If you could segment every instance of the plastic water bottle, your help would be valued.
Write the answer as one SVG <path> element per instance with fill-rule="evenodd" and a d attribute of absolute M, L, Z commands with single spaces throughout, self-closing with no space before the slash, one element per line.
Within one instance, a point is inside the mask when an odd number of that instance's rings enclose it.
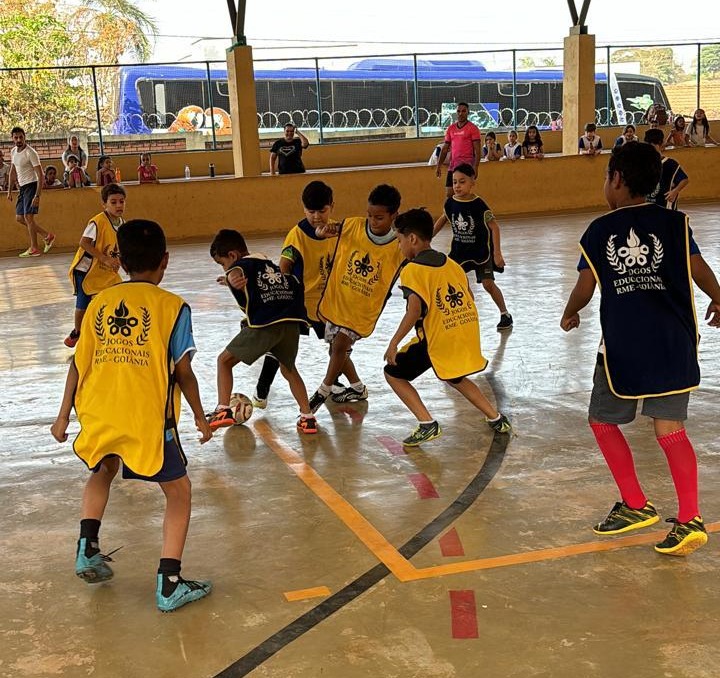
<path fill-rule="evenodd" d="M 189 165 L 185 165 L 184 172 L 184 176 L 186 180 L 189 180 L 191 176 L 191 173 Z"/>
<path fill-rule="evenodd" d="M 209 174 L 210 178 L 214 178 L 215 176 L 215 167 L 214 163 L 210 163 L 209 166 Z"/>
<path fill-rule="evenodd" d="M 121 184 L 121 172 L 119 168 L 116 168 L 115 171 L 115 182 L 119 184 L 120 182 Z"/>

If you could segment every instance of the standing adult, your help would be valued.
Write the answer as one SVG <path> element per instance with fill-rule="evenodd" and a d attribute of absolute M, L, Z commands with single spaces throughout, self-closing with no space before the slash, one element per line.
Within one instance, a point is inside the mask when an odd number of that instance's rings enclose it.
<path fill-rule="evenodd" d="M 472 166 L 476 177 L 481 156 L 482 147 L 481 142 L 481 134 L 478 128 L 468 120 L 469 110 L 468 103 L 461 102 L 456 106 L 457 121 L 449 126 L 445 134 L 444 143 L 441 151 L 436 170 L 436 176 L 440 178 L 442 166 L 448 152 L 452 155 L 446 178 L 446 195 L 449 199 L 453 194 L 453 170 L 461 164 L 468 164 Z"/>
<path fill-rule="evenodd" d="M 61 157 L 64 166 L 66 182 L 70 172 L 69 159 L 73 155 L 77 158 L 84 177 L 84 185 L 90 185 L 91 181 L 90 177 L 87 171 L 88 161 L 88 156 L 84 149 L 79 145 L 79 139 L 77 135 L 70 135 L 68 138 L 68 145 Z"/>
<path fill-rule="evenodd" d="M 14 127 L 11 132 L 14 145 L 11 151 L 11 166 L 7 194 L 8 200 L 12 200 L 13 187 L 16 180 L 19 186 L 19 193 L 16 205 L 16 221 L 27 226 L 30 242 L 30 247 L 18 256 L 22 257 L 35 257 L 48 252 L 51 248 L 55 239 L 54 234 L 47 232 L 36 222 L 35 217 L 39 210 L 39 204 L 44 178 L 39 157 L 36 151 L 26 143 L 25 131 L 19 127 Z M 43 251 L 39 249 L 38 234 L 43 235 L 44 245 Z"/>
<path fill-rule="evenodd" d="M 284 138 L 276 140 L 271 148 L 270 157 L 270 175 L 283 174 L 303 173 L 306 171 L 302 160 L 302 153 L 309 145 L 309 141 L 291 122 L 284 126 Z"/>

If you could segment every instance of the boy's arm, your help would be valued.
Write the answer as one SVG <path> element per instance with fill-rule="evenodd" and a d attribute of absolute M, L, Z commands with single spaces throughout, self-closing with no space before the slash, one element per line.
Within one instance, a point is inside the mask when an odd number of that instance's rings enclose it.
<path fill-rule="evenodd" d="M 270 174 L 274 176 L 277 173 L 278 157 L 277 153 L 271 151 L 270 156 Z"/>
<path fill-rule="evenodd" d="M 487 224 L 491 234 L 493 246 L 493 259 L 496 266 L 500 267 L 504 267 L 505 263 L 501 248 L 500 230 L 496 220 L 493 218 Z"/>
<path fill-rule="evenodd" d="M 445 226 L 448 221 L 447 216 L 444 214 L 438 218 L 438 219 L 435 223 L 433 229 L 433 237 Z"/>
<path fill-rule="evenodd" d="M 328 238 L 337 237 L 340 235 L 341 227 L 341 223 L 331 221 L 323 226 L 316 227 L 315 233 L 317 237 L 326 239 Z"/>
<path fill-rule="evenodd" d="M 711 300 L 704 319 L 709 320 L 708 325 L 715 327 L 720 327 L 720 286 L 714 273 L 702 256 L 699 254 L 695 254 L 690 257 L 692 279 L 695 283 Z"/>
<path fill-rule="evenodd" d="M 200 441 L 201 445 L 211 439 L 212 435 L 212 431 L 205 417 L 200 397 L 198 383 L 191 366 L 190 354 L 186 353 L 175 366 L 175 379 L 183 394 L 186 400 L 192 409 L 197 429 L 201 434 Z"/>
<path fill-rule="evenodd" d="M 119 260 L 104 254 L 100 250 L 95 247 L 95 241 L 89 237 L 83 236 L 81 239 L 79 244 L 81 248 L 91 256 L 101 262 L 107 267 L 117 272 L 120 266 Z"/>
<path fill-rule="evenodd" d="M 687 186 L 689 182 L 689 178 L 686 178 L 682 180 L 679 183 L 664 195 L 667 202 L 674 202 L 678 197 L 680 192 Z"/>
<path fill-rule="evenodd" d="M 308 138 L 304 135 L 296 128 L 295 133 L 297 136 L 301 141 L 301 145 L 303 150 L 308 148 L 309 144 L 309 142 Z"/>
<path fill-rule="evenodd" d="M 579 313 L 590 301 L 593 295 L 596 283 L 592 271 L 587 268 L 580 271 L 575 287 L 570 296 L 560 322 L 561 328 L 566 332 L 579 326 L 580 322 Z"/>
<path fill-rule="evenodd" d="M 61 442 L 65 442 L 68 437 L 66 433 L 78 383 L 79 375 L 76 367 L 74 361 L 69 366 L 62 402 L 57 417 L 50 430 L 56 441 Z"/>
<path fill-rule="evenodd" d="M 384 357 L 387 363 L 394 365 L 399 343 L 414 327 L 417 322 L 420 318 L 422 313 L 422 306 L 420 297 L 413 293 L 411 293 L 407 300 L 407 306 L 405 314 L 400 323 L 397 330 L 390 341 Z"/>

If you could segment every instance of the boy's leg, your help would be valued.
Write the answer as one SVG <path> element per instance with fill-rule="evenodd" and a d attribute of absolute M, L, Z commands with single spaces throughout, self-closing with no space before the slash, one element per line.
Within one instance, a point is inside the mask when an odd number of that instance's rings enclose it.
<path fill-rule="evenodd" d="M 75 569 L 76 575 L 89 583 L 99 583 L 113 578 L 113 571 L 107 564 L 108 557 L 101 555 L 99 545 L 99 531 L 104 513 L 109 497 L 110 488 L 113 480 L 119 469 L 119 457 L 109 457 L 102 461 L 97 471 L 92 473 L 86 483 L 83 494 L 81 511 L 80 534 L 77 546 Z"/>
<path fill-rule="evenodd" d="M 164 612 L 169 612 L 205 596 L 211 591 L 213 585 L 208 581 L 185 580 L 180 576 L 182 556 L 188 529 L 191 510 L 191 484 L 188 476 L 184 475 L 176 480 L 158 483 L 166 497 L 166 507 L 163 528 L 163 544 L 157 579 L 156 602 L 159 609 Z"/>
<path fill-rule="evenodd" d="M 271 354 L 266 354 L 264 358 L 263 363 L 252 400 L 253 406 L 263 410 L 267 405 L 267 400 L 271 386 L 276 376 L 279 367 L 279 363 L 276 357 Z"/>
<path fill-rule="evenodd" d="M 217 363 L 217 377 L 218 403 L 214 411 L 206 416 L 212 430 L 222 427 L 232 426 L 235 423 L 232 411 L 229 406 L 233 385 L 233 367 L 241 361 L 226 349 L 218 356 Z"/>
<path fill-rule="evenodd" d="M 429 423 L 435 421 L 427 409 L 414 386 L 408 380 L 395 377 L 385 372 L 385 377 L 387 382 L 395 393 L 416 418 L 419 422 Z"/>
<path fill-rule="evenodd" d="M 489 295 L 498 308 L 501 314 L 507 314 L 507 309 L 502 292 L 493 279 L 485 278 L 482 282 L 483 287 Z"/>
<path fill-rule="evenodd" d="M 311 414 L 307 391 L 303 380 L 296 367 L 289 368 L 284 365 L 280 364 L 280 370 L 282 375 L 287 381 L 292 394 L 298 405 L 300 414 L 308 416 Z"/>
<path fill-rule="evenodd" d="M 39 237 L 40 236 L 44 239 L 45 252 L 48 252 L 54 241 L 54 234 L 51 238 L 51 234 L 41 227 L 35 218 L 34 214 L 30 213 L 25 215 L 25 219 L 28 229 L 31 234 L 31 240 L 34 244 L 33 247 L 38 247 Z"/>
<path fill-rule="evenodd" d="M 330 340 L 330 356 L 328 365 L 325 376 L 322 383 L 310 398 L 310 411 L 314 413 L 319 409 L 331 394 L 333 385 L 343 371 L 347 363 L 350 351 L 354 342 L 350 336 L 343 332 L 336 331 Z M 356 371 L 354 377 L 359 380 Z"/>
<path fill-rule="evenodd" d="M 459 380 L 447 380 L 447 383 L 458 391 L 462 395 L 473 405 L 483 413 L 489 426 L 498 433 L 511 433 L 511 425 L 506 416 L 497 411 L 475 383 L 465 377 Z"/>

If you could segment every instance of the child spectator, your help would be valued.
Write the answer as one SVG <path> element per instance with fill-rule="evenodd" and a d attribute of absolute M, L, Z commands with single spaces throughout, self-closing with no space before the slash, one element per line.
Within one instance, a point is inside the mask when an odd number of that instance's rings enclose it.
<path fill-rule="evenodd" d="M 283 274 L 278 266 L 263 255 L 249 253 L 243 236 L 237 230 L 223 229 L 217 233 L 210 247 L 210 256 L 225 270 L 225 283 L 245 313 L 247 323 L 217 358 L 218 406 L 207 417 L 211 429 L 230 426 L 235 423 L 233 413 L 229 406 L 233 384 L 233 367 L 242 361 L 249 366 L 269 351 L 279 361 L 281 373 L 287 381 L 300 410 L 296 428 L 303 434 L 317 434 L 317 423 L 311 412 L 305 385 L 295 365 L 301 324 L 306 325 L 302 285 L 295 277 Z"/>
<path fill-rule="evenodd" d="M 510 130 L 508 133 L 508 143 L 505 144 L 503 151 L 503 160 L 507 160 L 514 161 L 522 158 L 522 147 L 518 140 L 518 136 L 516 130 Z"/>
<path fill-rule="evenodd" d="M 102 187 L 111 184 L 116 183 L 116 175 L 111 157 L 103 154 L 98 160 L 96 176 L 96 181 L 97 185 Z"/>
<path fill-rule="evenodd" d="M 8 187 L 8 178 L 10 171 L 10 164 L 5 162 L 2 149 L 0 149 L 0 190 L 6 191 Z"/>
<path fill-rule="evenodd" d="M 536 125 L 531 125 L 526 129 L 523 142 L 522 143 L 522 153 L 524 158 L 541 160 L 544 156 L 543 148 L 543 144 L 539 130 Z"/>
<path fill-rule="evenodd" d="M 137 169 L 138 180 L 140 184 L 147 183 L 159 183 L 158 167 L 152 163 L 151 154 L 149 153 L 143 153 L 140 157 L 140 164 Z"/>
<path fill-rule="evenodd" d="M 503 149 L 497 141 L 495 132 L 491 131 L 486 133 L 485 143 L 482 149 L 482 158 L 486 161 L 499 161 L 503 156 Z"/>
<path fill-rule="evenodd" d="M 319 237 L 336 238 L 332 269 L 318 306 L 318 317 L 326 322 L 325 339 L 330 345 L 330 358 L 324 379 L 310 399 L 311 411 L 316 412 L 328 398 L 339 375 L 348 365 L 347 361 L 355 341 L 371 335 L 390 295 L 404 258 L 399 248 L 392 226 L 401 202 L 401 195 L 394 187 L 385 184 L 374 187 L 368 198 L 367 217 L 346 218 L 339 226 L 331 222 L 317 229 L 316 233 Z M 367 400 L 367 389 L 358 376 L 337 399 L 344 401 Z"/>
<path fill-rule="evenodd" d="M 67 164 L 68 168 L 64 175 L 64 182 L 66 187 L 71 188 L 81 188 L 85 186 L 85 175 L 79 163 L 79 159 L 73 155 L 69 155 L 67 159 Z"/>
<path fill-rule="evenodd" d="M 74 452 L 91 471 L 84 490 L 75 568 L 75 574 L 91 585 L 112 579 L 111 558 L 100 553 L 99 532 L 113 481 L 122 462 L 122 477 L 158 483 L 166 498 L 162 551 L 157 573 L 155 598 L 158 609 L 167 613 L 210 594 L 211 582 L 186 580 L 181 577 L 181 561 L 190 518 L 191 487 L 177 429 L 181 391 L 190 406 L 203 444 L 212 434 L 204 418 L 197 381 L 190 365 L 194 350 L 190 310 L 183 299 L 159 287 L 169 260 L 162 228 L 152 221 L 134 220 L 122 225 L 117 234 L 121 264 L 131 280 L 103 290 L 90 305 L 77 351 L 69 369 L 61 409 L 50 431 L 58 442 L 66 441 L 70 413 L 74 406 L 81 429 L 73 444 Z"/>
<path fill-rule="evenodd" d="M 101 291 L 120 282 L 117 232 L 123 221 L 126 198 L 126 193 L 123 187 L 117 184 L 109 184 L 102 187 L 101 196 L 103 211 L 91 218 L 84 231 L 74 258 L 69 269 L 69 275 L 76 298 L 73 329 L 63 342 L 68 347 L 73 349 L 79 340 L 83 318 L 92 298 Z"/>
<path fill-rule="evenodd" d="M 630 124 L 625 126 L 622 136 L 621 134 L 615 141 L 614 147 L 621 146 L 631 141 L 637 141 L 639 140 L 636 134 L 636 129 L 634 125 Z"/>
<path fill-rule="evenodd" d="M 433 235 L 436 235 L 449 221 L 453 234 L 449 258 L 460 265 L 466 273 L 475 272 L 477 282 L 480 282 L 500 311 L 500 320 L 496 327 L 497 331 L 513 328 L 513 318 L 507 310 L 502 292 L 494 280 L 494 271 L 503 272 L 505 264 L 501 248 L 499 227 L 491 210 L 483 200 L 474 193 L 475 183 L 473 168 L 465 164 L 457 167 L 453 174 L 453 182 L 454 196 L 446 200 L 443 215 L 435 222 Z"/>
<path fill-rule="evenodd" d="M 384 356 L 387 363 L 384 369 L 386 379 L 393 390 L 417 419 L 418 425 L 411 435 L 403 440 L 404 445 L 413 447 L 441 436 L 441 429 L 410 382 L 431 368 L 439 378 L 454 388 L 484 414 L 490 427 L 498 433 L 509 433 L 512 427 L 506 417 L 497 411 L 468 376 L 484 370 L 488 361 L 482 356 L 478 312 L 465 273 L 460 266 L 445 255 L 431 248 L 433 233 L 433 218 L 425 209 L 413 209 L 398 216 L 395 223 L 400 250 L 408 261 L 400 275 L 400 285 L 406 300 L 406 312 L 389 344 Z M 418 336 L 399 350 L 397 346 L 414 326 Z M 437 302 L 437 290 L 443 293 Z"/>
<path fill-rule="evenodd" d="M 652 145 L 661 155 L 662 168 L 660 180 L 652 192 L 647 196 L 648 200 L 666 208 L 676 210 L 679 193 L 689 184 L 689 178 L 677 161 L 672 158 L 662 155 L 664 133 L 659 129 L 652 128 L 646 131 L 644 138 L 645 143 Z"/>
<path fill-rule="evenodd" d="M 68 145 L 62 155 L 61 158 L 64 168 L 64 177 L 66 177 L 69 170 L 68 158 L 73 155 L 77 158 L 83 174 L 83 184 L 88 187 L 91 183 L 90 177 L 87 172 L 88 158 L 87 154 L 83 148 L 79 145 L 79 139 L 77 135 L 73 134 L 68 137 Z"/>
<path fill-rule="evenodd" d="M 674 525 L 664 540 L 654 546 L 658 553 L 685 556 L 708 541 L 698 505 L 697 458 L 684 428 L 690 391 L 698 387 L 700 375 L 697 359 L 698 335 L 691 278 L 711 299 L 706 316 L 711 326 L 720 327 L 720 286 L 693 240 L 686 215 L 647 203 L 645 199 L 661 179 L 660 155 L 648 144 L 630 143 L 613 150 L 603 190 L 611 212 L 593 221 L 582 237 L 578 280 L 559 323 L 566 332 L 580 325 L 579 311 L 591 301 L 597 283 L 601 293 L 600 314 L 602 341 L 597 360 L 589 410 L 589 424 L 619 490 L 621 500 L 615 504 L 606 518 L 592 529 L 599 535 L 619 534 L 657 523 L 659 515 L 644 493 L 637 478 L 632 452 L 619 427 L 635 419 L 638 400 L 643 399 L 642 414 L 653 419 L 655 436 L 668 461 L 679 504 L 677 517 L 668 519 Z"/>
<path fill-rule="evenodd" d="M 584 155 L 596 155 L 600 153 L 603 147 L 601 138 L 596 132 L 596 125 L 593 123 L 587 123 L 585 126 L 585 133 L 579 140 L 578 144 L 579 154 Z"/>
<path fill-rule="evenodd" d="M 330 273 L 335 245 L 334 239 L 318 237 L 315 231 L 329 225 L 334 205 L 332 188 L 321 181 L 312 181 L 303 189 L 302 198 L 305 216 L 288 234 L 285 239 L 279 264 L 282 272 L 287 275 L 293 275 L 303 283 L 305 308 L 311 328 L 320 340 L 325 339 L 325 324 L 318 316 L 318 306 Z M 266 354 L 253 398 L 253 405 L 262 409 L 266 407 L 269 390 L 278 369 L 278 360 L 271 354 Z M 332 388 L 332 399 L 337 402 L 345 402 L 363 399 L 364 392 L 359 392 L 336 381 Z M 342 368 L 342 373 L 353 383 L 362 383 L 349 354 Z"/>
<path fill-rule="evenodd" d="M 44 172 L 44 176 L 43 189 L 51 190 L 52 189 L 60 189 L 64 188 L 63 184 L 57 177 L 57 168 L 52 165 L 46 165 Z"/>
<path fill-rule="evenodd" d="M 690 146 L 690 139 L 686 129 L 686 122 L 684 117 L 680 115 L 675 118 L 672 128 L 668 135 L 663 147 L 685 147 Z"/>
<path fill-rule="evenodd" d="M 710 124 L 703 109 L 697 109 L 693 115 L 693 119 L 688 130 L 688 140 L 690 146 L 703 146 L 709 143 L 717 145 L 717 142 L 710 135 Z"/>

